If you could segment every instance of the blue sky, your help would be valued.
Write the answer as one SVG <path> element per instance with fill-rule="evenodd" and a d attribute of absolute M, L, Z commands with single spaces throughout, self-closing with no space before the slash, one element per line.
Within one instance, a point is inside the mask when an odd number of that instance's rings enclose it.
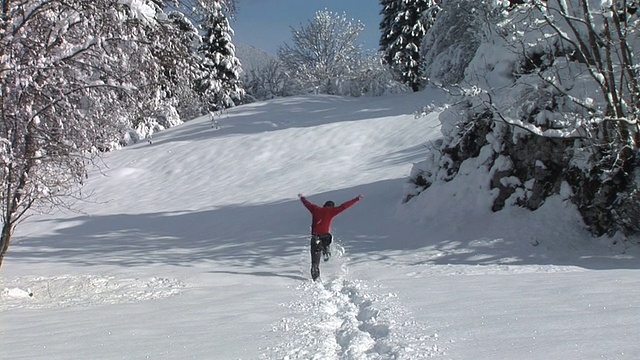
<path fill-rule="evenodd" d="M 242 43 L 254 46 L 270 53 L 275 54 L 278 48 L 286 42 L 291 44 L 291 27 L 299 28 L 313 18 L 316 11 L 327 9 L 332 12 L 340 13 L 345 12 L 349 18 L 359 20 L 366 26 L 360 37 L 360 43 L 367 49 L 377 50 L 379 37 L 380 8 L 379 1 L 375 0 L 240 0 L 238 6 L 238 13 L 235 19 L 231 21 L 231 27 L 235 30 L 234 43 Z"/>

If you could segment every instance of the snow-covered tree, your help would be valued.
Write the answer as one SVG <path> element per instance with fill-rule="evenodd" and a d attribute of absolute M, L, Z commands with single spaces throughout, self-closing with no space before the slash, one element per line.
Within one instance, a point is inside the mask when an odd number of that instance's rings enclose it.
<path fill-rule="evenodd" d="M 291 77 L 300 81 L 302 87 L 311 88 L 320 93 L 335 94 L 344 93 L 354 72 L 360 65 L 362 54 L 361 46 L 357 44 L 357 39 L 364 27 L 361 22 L 347 19 L 346 14 L 333 13 L 325 10 L 316 12 L 315 17 L 306 24 L 297 29 L 292 29 L 293 45 L 285 44 L 278 51 L 278 57 L 290 73 Z"/>
<path fill-rule="evenodd" d="M 166 83 L 163 87 L 164 102 L 167 109 L 167 114 L 162 113 L 158 116 L 161 120 L 159 125 L 166 128 L 176 125 L 170 121 L 172 109 L 178 114 L 180 121 L 192 119 L 202 114 L 202 103 L 194 85 L 195 80 L 201 75 L 197 50 L 201 43 L 201 38 L 195 24 L 181 12 L 174 11 L 169 13 L 164 32 L 167 38 L 175 40 L 168 42 L 163 42 L 164 47 L 159 48 L 155 53 L 161 65 Z"/>
<path fill-rule="evenodd" d="M 270 59 L 265 63 L 252 68 L 247 74 L 243 75 L 243 81 L 247 95 L 257 100 L 262 100 L 271 99 L 275 97 L 282 97 L 295 95 L 297 90 L 294 86 L 294 82 L 287 73 L 281 62 L 276 59 Z"/>
<path fill-rule="evenodd" d="M 95 1 L 73 0 L 5 0 L 0 3 L 0 207 L 3 224 L 0 239 L 0 264 L 9 247 L 13 229 L 30 210 L 47 211 L 53 207 L 68 206 L 82 197 L 77 190 L 87 176 L 87 168 L 101 152 L 120 146 L 125 134 L 132 129 L 147 129 L 163 122 L 162 115 L 176 113 L 171 111 L 178 89 L 190 75 L 182 70 L 189 55 L 177 27 L 152 0 L 105 0 Z"/>
<path fill-rule="evenodd" d="M 401 10 L 402 2 L 397 0 L 380 0 L 380 4 L 381 8 L 380 13 L 382 19 L 379 25 L 379 28 L 381 35 L 379 42 L 379 50 L 385 54 L 385 60 L 389 63 L 388 49 L 392 46 L 393 42 L 400 32 L 399 24 L 397 23 L 396 18 Z"/>
<path fill-rule="evenodd" d="M 424 78 L 421 72 L 421 48 L 423 40 L 428 30 L 435 20 L 439 7 L 435 0 L 381 0 L 380 4 L 382 7 L 381 14 L 383 18 L 380 24 L 381 36 L 379 44 L 385 62 L 390 65 L 401 81 L 411 86 L 414 91 L 420 90 L 424 83 Z"/>
<path fill-rule="evenodd" d="M 250 45 L 242 44 L 237 44 L 236 53 L 242 64 L 242 74 L 241 79 L 246 93 L 243 102 L 250 102 L 258 100 L 263 100 L 292 95 L 290 86 L 291 80 L 287 75 L 284 67 L 278 60 L 276 56 Z"/>
<path fill-rule="evenodd" d="M 428 188 L 435 182 L 449 181 L 472 168 L 485 174 L 487 183 L 477 185 L 494 195 L 493 210 L 497 211 L 509 205 L 518 205 L 534 210 L 543 205 L 548 197 L 557 195 L 575 204 L 589 229 L 595 235 L 619 233 L 628 235 L 640 233 L 640 193 L 638 177 L 639 156 L 638 151 L 638 121 L 640 113 L 637 54 L 639 47 L 637 28 L 640 23 L 635 2 L 582 0 L 533 0 L 525 2 L 503 2 L 491 21 L 493 37 L 482 43 L 467 69 L 464 82 L 473 86 L 460 86 L 460 101 L 441 115 L 443 139 L 430 153 L 428 160 L 415 166 L 411 179 L 414 185 L 407 194 L 407 200 Z"/>
<path fill-rule="evenodd" d="M 235 47 L 232 42 L 233 31 L 223 10 L 223 1 L 213 1 L 207 9 L 202 27 L 205 32 L 199 51 L 203 58 L 202 66 L 204 75 L 197 81 L 197 89 L 203 98 L 209 111 L 215 111 L 234 106 L 236 102 L 244 96 L 244 90 L 240 81 L 241 63 L 235 55 Z"/>
<path fill-rule="evenodd" d="M 421 74 L 431 83 L 447 86 L 459 83 L 463 78 L 467 66 L 474 56 L 482 41 L 487 37 L 486 30 L 489 26 L 487 17 L 488 7 L 483 2 L 475 0 L 442 0 L 434 22 L 427 32 L 421 47 Z"/>
<path fill-rule="evenodd" d="M 29 209 L 44 209 L 62 204 L 64 197 L 72 194 L 74 185 L 83 182 L 86 175 L 85 169 L 96 149 L 107 147 L 119 138 L 125 115 L 117 101 L 127 101 L 127 89 L 114 72 L 115 67 L 103 63 L 104 47 L 111 47 L 110 39 L 122 13 L 112 11 L 122 7 L 115 2 L 105 1 L 100 2 L 38 0 L 34 1 L 3 1 L 0 10 L 0 205 L 3 224 L 0 239 L 0 264 L 9 247 L 11 236 L 16 225 Z"/>
<path fill-rule="evenodd" d="M 193 23 L 200 23 L 202 20 L 202 14 L 207 13 L 207 9 L 214 9 L 218 6 L 222 6 L 222 11 L 231 19 L 236 13 L 238 0 L 153 0 L 167 12 L 180 12 L 185 16 Z"/>
<path fill-rule="evenodd" d="M 348 94 L 352 96 L 379 96 L 391 93 L 402 93 L 411 91 L 406 84 L 397 81 L 394 77 L 392 71 L 384 64 L 380 54 L 373 54 L 371 55 L 364 55 L 360 64 L 350 79 L 350 90 Z"/>
<path fill-rule="evenodd" d="M 133 39 L 125 41 L 118 52 L 120 64 L 127 75 L 136 86 L 136 95 L 139 99 L 129 113 L 130 121 L 130 128 L 134 130 L 137 137 L 149 137 L 154 133 L 182 123 L 184 119 L 201 113 L 192 111 L 200 108 L 200 100 L 193 86 L 194 81 L 199 75 L 198 58 L 195 52 L 199 43 L 199 36 L 193 24 L 179 12 L 164 13 L 158 9 L 155 15 L 144 21 L 139 19 L 129 20 L 133 26 L 128 36 Z"/>
<path fill-rule="evenodd" d="M 205 14 L 210 10 L 214 10 L 216 11 L 221 10 L 228 18 L 232 18 L 236 14 L 237 10 L 237 4 L 239 0 L 178 0 L 178 1 L 189 8 L 194 9 L 198 13 L 202 14 L 203 10 Z M 195 4 L 195 7 L 191 6 L 191 4 Z"/>

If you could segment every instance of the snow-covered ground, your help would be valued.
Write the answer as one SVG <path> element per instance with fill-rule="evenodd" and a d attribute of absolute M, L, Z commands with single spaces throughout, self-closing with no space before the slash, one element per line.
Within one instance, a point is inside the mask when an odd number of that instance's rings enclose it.
<path fill-rule="evenodd" d="M 105 168 L 92 174 L 84 193 L 92 195 L 89 202 L 77 204 L 78 211 L 33 217 L 20 225 L 0 273 L 0 358 L 5 359 L 470 359 L 640 359 L 640 277 L 638 249 L 588 236 L 574 210 L 560 199 L 551 199 L 535 214 L 518 208 L 495 213 L 488 211 L 486 195 L 478 191 L 480 178 L 471 172 L 401 205 L 402 191 L 413 162 L 425 158 L 426 144 L 439 138 L 438 109 L 446 100 L 439 92 L 428 90 L 420 93 L 358 99 L 326 96 L 288 98 L 236 107 L 218 119 L 218 129 L 205 117 L 158 134 L 152 145 L 141 144 L 106 155 Z M 311 218 L 296 196 L 300 192 L 318 204 L 330 199 L 340 203 L 363 193 L 364 199 L 334 219 L 334 258 L 321 265 L 322 283 L 309 281 L 308 232 Z M 419 108 L 434 103 L 432 114 L 416 116 Z"/>

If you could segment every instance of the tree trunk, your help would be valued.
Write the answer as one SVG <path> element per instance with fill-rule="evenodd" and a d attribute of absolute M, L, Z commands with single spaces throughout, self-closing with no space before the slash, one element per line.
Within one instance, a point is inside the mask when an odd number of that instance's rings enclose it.
<path fill-rule="evenodd" d="M 6 253 L 9 247 L 12 231 L 13 226 L 10 222 L 5 222 L 2 228 L 2 230 L 0 236 L 0 269 L 2 266 L 2 264 Z"/>

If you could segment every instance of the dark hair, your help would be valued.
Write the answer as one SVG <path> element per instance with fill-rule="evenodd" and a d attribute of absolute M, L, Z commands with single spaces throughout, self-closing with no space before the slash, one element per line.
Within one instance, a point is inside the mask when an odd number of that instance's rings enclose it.
<path fill-rule="evenodd" d="M 336 204 L 332 201 L 326 201 L 323 206 L 324 207 L 334 207 L 335 205 Z"/>

